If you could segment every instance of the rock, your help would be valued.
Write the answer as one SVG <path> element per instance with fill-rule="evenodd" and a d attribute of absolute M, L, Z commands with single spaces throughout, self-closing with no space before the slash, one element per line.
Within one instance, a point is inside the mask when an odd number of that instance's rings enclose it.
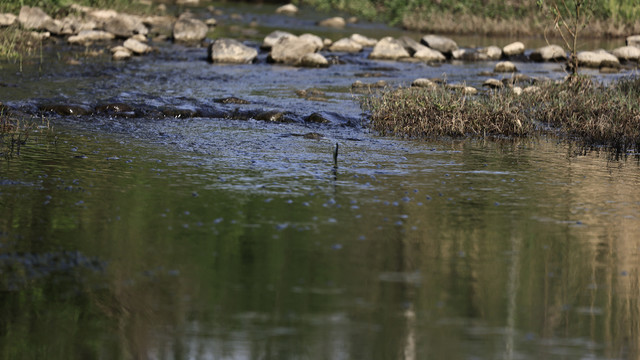
<path fill-rule="evenodd" d="M 327 38 L 326 38 L 324 39 L 323 40 L 323 47 L 326 47 L 327 48 L 333 44 L 333 41 L 331 39 Z"/>
<path fill-rule="evenodd" d="M 173 16 L 147 16 L 142 19 L 143 23 L 149 28 L 149 32 L 155 34 L 165 34 L 167 35 L 172 34 L 174 24 L 176 20 Z"/>
<path fill-rule="evenodd" d="M 118 45 L 111 48 L 110 51 L 112 54 L 119 51 L 127 51 L 131 52 L 132 51 L 122 45 Z"/>
<path fill-rule="evenodd" d="M 305 122 L 310 123 L 330 123 L 330 120 L 326 119 L 322 114 L 315 112 L 304 119 Z"/>
<path fill-rule="evenodd" d="M 515 42 L 505 46 L 502 50 L 503 54 L 506 56 L 512 56 L 521 55 L 524 53 L 525 49 L 525 45 L 521 42 Z"/>
<path fill-rule="evenodd" d="M 448 56 L 451 56 L 452 52 L 458 49 L 457 43 L 451 39 L 443 36 L 433 35 L 426 35 L 421 38 L 421 43 Z"/>
<path fill-rule="evenodd" d="M 584 51 L 577 54 L 578 65 L 590 68 L 598 68 L 603 67 L 618 68 L 620 67 L 620 63 L 617 57 L 603 50 L 598 51 Z"/>
<path fill-rule="evenodd" d="M 107 21 L 118 16 L 118 13 L 114 10 L 108 10 L 98 9 L 96 10 L 91 10 L 87 12 L 87 17 L 92 20 L 95 21 L 98 27 L 104 27 Z"/>
<path fill-rule="evenodd" d="M 178 5 L 193 6 L 198 6 L 200 2 L 199 0 L 176 0 L 176 4 Z"/>
<path fill-rule="evenodd" d="M 74 116 L 78 116 L 85 115 L 89 114 L 89 110 L 81 106 L 74 105 L 52 104 L 47 104 L 39 107 L 39 110 L 43 112 L 51 112 L 55 113 L 59 115 L 70 116 L 68 115 Z"/>
<path fill-rule="evenodd" d="M 105 31 L 95 30 L 83 30 L 76 35 L 68 37 L 68 42 L 72 44 L 86 44 L 101 41 L 107 41 L 112 40 L 116 37 L 113 34 Z"/>
<path fill-rule="evenodd" d="M 43 30 L 45 29 L 45 24 L 54 20 L 40 8 L 38 7 L 22 6 L 22 7 L 18 16 L 18 21 L 24 29 Z"/>
<path fill-rule="evenodd" d="M 502 81 L 505 85 L 509 86 L 513 86 L 517 84 L 521 84 L 528 85 L 532 84 L 536 80 L 527 75 L 523 74 L 521 74 L 513 73 L 510 77 L 506 78 L 503 78 Z"/>
<path fill-rule="evenodd" d="M 463 59 L 463 58 L 467 52 L 467 50 L 463 49 L 456 49 L 458 50 L 454 50 L 451 54 L 451 58 L 452 58 L 455 60 L 459 60 Z"/>
<path fill-rule="evenodd" d="M 110 103 L 106 104 L 102 104 L 95 107 L 95 112 L 100 113 L 105 113 L 109 115 L 112 115 L 124 117 L 131 117 L 135 116 L 135 109 L 128 104 L 120 103 Z"/>
<path fill-rule="evenodd" d="M 326 67 L 330 66 L 328 61 L 325 57 L 318 53 L 308 53 L 303 56 L 300 60 L 300 64 L 298 65 L 305 67 Z"/>
<path fill-rule="evenodd" d="M 541 88 L 537 86 L 528 86 L 523 89 L 523 93 L 526 94 L 533 94 L 541 92 Z"/>
<path fill-rule="evenodd" d="M 632 46 L 623 46 L 625 47 L 620 47 L 613 50 L 613 55 L 617 57 L 620 61 L 639 61 L 640 57 L 640 47 Z"/>
<path fill-rule="evenodd" d="M 340 17 L 333 17 L 321 21 L 317 23 L 319 26 L 336 28 L 342 28 L 346 26 L 346 22 L 344 18 Z"/>
<path fill-rule="evenodd" d="M 298 65 L 305 54 L 315 53 L 318 49 L 317 44 L 309 39 L 294 36 L 292 37 L 287 36 L 279 39 L 273 46 L 269 55 L 269 60 L 276 63 L 282 63 L 292 65 Z"/>
<path fill-rule="evenodd" d="M 626 45 L 629 46 L 633 46 L 640 47 L 640 35 L 631 35 L 633 36 L 628 36 L 626 39 Z"/>
<path fill-rule="evenodd" d="M 148 29 L 146 27 L 143 23 L 141 18 L 136 16 L 125 14 L 118 14 L 118 15 L 106 21 L 104 25 L 104 30 L 113 34 L 117 37 L 122 38 L 128 38 L 136 34 L 140 34 L 145 35 L 148 33 Z"/>
<path fill-rule="evenodd" d="M 464 86 L 464 87 L 462 90 L 463 94 L 468 95 L 475 95 L 479 92 L 478 91 L 475 87 L 468 86 Z"/>
<path fill-rule="evenodd" d="M 432 88 L 437 86 L 436 83 L 435 83 L 429 79 L 423 78 L 418 78 L 413 81 L 411 85 L 413 87 L 427 87 Z"/>
<path fill-rule="evenodd" d="M 241 105 L 252 104 L 248 101 L 240 98 L 234 97 L 227 97 L 225 98 L 216 99 L 213 101 L 217 103 L 228 104 L 234 104 Z"/>
<path fill-rule="evenodd" d="M 407 36 L 403 36 L 397 39 L 404 47 L 409 53 L 412 56 L 418 51 L 426 47 L 417 41 Z"/>
<path fill-rule="evenodd" d="M 280 111 L 274 110 L 270 110 L 272 111 L 266 111 L 259 113 L 254 117 L 255 119 L 256 120 L 272 122 L 291 122 L 291 120 L 287 117 L 285 113 Z"/>
<path fill-rule="evenodd" d="M 18 17 L 13 14 L 9 13 L 4 13 L 0 14 L 0 26 L 10 26 L 14 24 L 16 22 L 17 18 Z"/>
<path fill-rule="evenodd" d="M 516 68 L 515 64 L 509 61 L 503 61 L 497 63 L 494 68 L 494 72 L 500 73 L 509 72 L 517 72 L 517 68 Z"/>
<path fill-rule="evenodd" d="M 217 20 L 214 18 L 209 18 L 204 21 L 207 26 L 209 27 L 213 27 L 217 26 Z"/>
<path fill-rule="evenodd" d="M 366 89 L 379 88 L 383 88 L 387 86 L 388 84 L 386 81 L 382 80 L 377 81 L 376 83 L 363 83 L 362 81 L 358 80 L 352 84 L 352 88 L 355 89 Z"/>
<path fill-rule="evenodd" d="M 49 38 L 50 38 L 51 34 L 50 32 L 41 32 L 33 31 L 29 33 L 29 34 L 32 39 L 39 41 L 45 40 Z"/>
<path fill-rule="evenodd" d="M 132 39 L 133 39 L 143 43 L 147 43 L 148 42 L 148 38 L 144 35 L 140 34 L 137 34 L 129 38 Z"/>
<path fill-rule="evenodd" d="M 413 58 L 419 59 L 419 60 L 427 62 L 439 62 L 446 61 L 446 57 L 442 53 L 438 51 L 422 45 L 418 44 L 417 51 L 413 54 Z"/>
<path fill-rule="evenodd" d="M 272 32 L 265 37 L 261 46 L 261 49 L 268 50 L 270 50 L 275 43 L 279 40 L 284 37 L 294 37 L 296 36 L 288 32 L 277 30 Z"/>
<path fill-rule="evenodd" d="M 258 54 L 257 50 L 247 46 L 236 40 L 230 39 L 218 39 L 208 47 L 208 59 L 214 63 L 225 63 L 244 64 L 251 63 L 256 58 Z"/>
<path fill-rule="evenodd" d="M 336 52 L 349 52 L 353 53 L 363 51 L 363 46 L 359 43 L 355 41 L 350 38 L 344 38 L 335 42 L 329 47 L 329 51 Z"/>
<path fill-rule="evenodd" d="M 174 24 L 173 31 L 173 37 L 174 41 L 188 43 L 194 43 L 199 42 L 205 39 L 208 31 L 208 26 L 203 22 L 199 20 L 187 17 L 182 17 Z"/>
<path fill-rule="evenodd" d="M 152 51 L 152 50 L 151 46 L 132 38 L 129 38 L 131 39 L 127 39 L 124 43 L 123 46 L 132 52 L 136 54 L 144 54 Z"/>
<path fill-rule="evenodd" d="M 501 58 L 502 56 L 502 49 L 496 46 L 490 46 L 479 50 L 478 53 L 482 54 L 487 57 L 488 60 L 497 60 Z"/>
<path fill-rule="evenodd" d="M 619 73 L 620 69 L 619 67 L 613 67 L 603 66 L 599 68 L 599 72 L 603 74 L 614 74 Z"/>
<path fill-rule="evenodd" d="M 523 92 L 523 89 L 520 87 L 516 86 L 516 87 L 511 88 L 511 90 L 516 96 L 520 96 Z"/>
<path fill-rule="evenodd" d="M 496 89 L 502 88 L 504 86 L 502 82 L 496 79 L 491 78 L 489 79 L 488 79 L 483 82 L 483 86 L 491 88 Z"/>
<path fill-rule="evenodd" d="M 289 3 L 290 4 L 283 5 L 279 7 L 276 9 L 276 13 L 281 14 L 289 15 L 293 15 L 297 14 L 299 10 L 297 6 L 293 4 Z"/>
<path fill-rule="evenodd" d="M 318 36 L 312 34 L 306 33 L 299 36 L 299 39 L 305 41 L 311 42 L 311 43 L 315 44 L 316 48 L 316 52 L 324 47 L 324 43 L 323 39 Z"/>
<path fill-rule="evenodd" d="M 467 61 L 484 61 L 497 60 L 501 58 L 502 54 L 502 50 L 495 46 L 490 46 L 486 48 L 464 50 L 459 49 L 451 53 L 454 59 L 461 59 Z"/>
<path fill-rule="evenodd" d="M 549 45 L 537 49 L 532 52 L 529 56 L 531 60 L 539 62 L 546 61 L 557 61 L 566 60 L 567 56 L 565 50 L 561 47 L 557 45 Z"/>
<path fill-rule="evenodd" d="M 375 46 L 378 40 L 361 35 L 356 33 L 357 34 L 352 34 L 349 39 L 359 44 L 363 47 L 371 47 Z"/>
<path fill-rule="evenodd" d="M 112 59 L 117 61 L 129 59 L 132 55 L 132 52 L 128 49 L 123 47 L 118 49 L 112 54 Z"/>
<path fill-rule="evenodd" d="M 377 42 L 369 56 L 370 59 L 385 60 L 397 60 L 401 58 L 406 58 L 410 57 L 410 53 L 406 50 L 401 42 L 391 37 L 385 37 Z"/>

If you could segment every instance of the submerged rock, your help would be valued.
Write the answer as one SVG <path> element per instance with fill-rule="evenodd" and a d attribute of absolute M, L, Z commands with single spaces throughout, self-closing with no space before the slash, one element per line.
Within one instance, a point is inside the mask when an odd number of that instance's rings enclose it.
<path fill-rule="evenodd" d="M 537 49 L 532 52 L 529 56 L 531 60 L 539 62 L 546 61 L 562 61 L 568 59 L 565 50 L 561 47 L 557 45 L 549 45 Z"/>
<path fill-rule="evenodd" d="M 131 117 L 135 116 L 135 109 L 131 106 L 127 104 L 121 103 L 107 103 L 109 104 L 104 104 L 96 106 L 95 111 L 97 113 L 101 113 L 118 116 L 125 117 Z"/>
<path fill-rule="evenodd" d="M 258 54 L 257 50 L 247 46 L 236 40 L 230 39 L 218 39 L 208 47 L 208 59 L 214 63 L 223 63 L 244 64 L 251 63 L 256 58 Z"/>
<path fill-rule="evenodd" d="M 232 104 L 243 105 L 250 104 L 252 103 L 248 101 L 240 98 L 234 97 L 228 97 L 224 98 L 216 99 L 213 101 L 217 103 L 228 104 Z"/>
<path fill-rule="evenodd" d="M 199 20 L 187 17 L 182 17 L 173 25 L 173 37 L 174 41 L 186 43 L 194 43 L 199 42 L 205 39 L 208 31 L 208 26 L 203 22 Z"/>
<path fill-rule="evenodd" d="M 281 111 L 275 110 L 271 110 L 269 111 L 264 111 L 257 114 L 254 117 L 255 120 L 283 123 L 293 122 L 287 115 L 286 113 Z"/>
<path fill-rule="evenodd" d="M 369 56 L 370 59 L 383 60 L 397 60 L 403 58 L 407 58 L 411 57 L 408 51 L 404 47 L 402 42 L 391 37 L 385 37 L 377 42 Z"/>
<path fill-rule="evenodd" d="M 449 38 L 443 36 L 433 35 L 426 35 L 421 38 L 421 43 L 450 57 L 454 51 L 458 49 L 456 42 Z"/>
<path fill-rule="evenodd" d="M 65 116 L 79 116 L 86 115 L 90 113 L 90 111 L 84 107 L 76 105 L 56 104 L 47 104 L 39 106 L 39 110 L 43 112 L 50 112 Z"/>
<path fill-rule="evenodd" d="M 305 117 L 305 122 L 310 123 L 330 123 L 330 120 L 329 120 L 320 113 L 314 112 L 306 118 Z"/>

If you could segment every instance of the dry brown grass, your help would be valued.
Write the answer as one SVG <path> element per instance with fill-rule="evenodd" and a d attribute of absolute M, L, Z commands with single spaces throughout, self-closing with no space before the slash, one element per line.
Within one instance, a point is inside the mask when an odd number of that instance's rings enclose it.
<path fill-rule="evenodd" d="M 601 86 L 579 77 L 574 83 L 555 84 L 551 82 L 540 84 L 541 91 L 518 94 L 508 89 L 471 96 L 461 94 L 444 87 L 388 89 L 378 94 L 362 99 L 362 108 L 370 114 L 369 126 L 380 134 L 412 138 L 465 137 L 524 137 L 550 133 L 558 136 L 578 140 L 589 146 L 607 146 L 619 151 L 640 150 L 640 104 L 637 100 L 640 95 L 640 78 L 627 79 L 608 87 Z"/>

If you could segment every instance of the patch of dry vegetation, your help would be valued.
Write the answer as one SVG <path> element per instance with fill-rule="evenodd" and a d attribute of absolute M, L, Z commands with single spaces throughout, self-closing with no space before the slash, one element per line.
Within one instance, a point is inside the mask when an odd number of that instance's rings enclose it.
<path fill-rule="evenodd" d="M 445 87 L 388 89 L 378 94 L 364 98 L 360 104 L 370 115 L 369 126 L 382 135 L 388 135 L 413 138 L 464 137 L 523 137 L 549 133 L 583 142 L 586 146 L 608 146 L 619 151 L 640 150 L 640 77 L 622 80 L 606 87 L 583 78 L 559 84 L 551 82 L 539 84 L 539 91 L 524 92 L 519 95 L 507 88 L 474 96 L 465 95 Z"/>
<path fill-rule="evenodd" d="M 40 121 L 10 114 L 7 109 L 0 102 L 0 156 L 9 158 L 14 155 L 19 155 L 21 147 L 25 145 L 30 137 L 35 134 L 42 134 L 47 135 L 51 133 L 52 129 L 48 121 L 44 118 Z"/>

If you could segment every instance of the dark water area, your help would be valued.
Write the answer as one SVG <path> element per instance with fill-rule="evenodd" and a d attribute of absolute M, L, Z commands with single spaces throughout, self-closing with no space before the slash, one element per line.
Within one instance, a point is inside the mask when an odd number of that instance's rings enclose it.
<path fill-rule="evenodd" d="M 640 170 L 634 157 L 612 159 L 606 148 L 587 152 L 574 143 L 548 138 L 513 141 L 414 141 L 379 137 L 369 132 L 351 85 L 356 80 L 407 86 L 414 77 L 445 77 L 451 82 L 482 83 L 481 71 L 491 70 L 493 63 L 449 63 L 436 67 L 420 64 L 368 61 L 365 54 L 338 55 L 346 63 L 323 69 L 304 69 L 267 64 L 263 52 L 255 65 L 213 65 L 205 61 L 206 49 L 158 42 L 158 52 L 117 64 L 106 55 L 83 57 L 84 48 L 46 47 L 42 58 L 16 64 L 2 63 L 0 101 L 14 109 L 38 115 L 42 104 L 69 103 L 92 109 L 104 103 L 125 103 L 144 110 L 140 116 L 120 117 L 97 113 L 83 116 L 46 115 L 54 130 L 52 134 L 34 133 L 20 151 L 0 164 L 0 358 L 13 359 L 439 359 L 637 359 L 639 355 L 640 223 Z M 228 12 L 248 13 L 269 31 L 275 20 L 316 34 L 314 20 L 323 15 L 304 13 L 298 19 L 272 16 L 274 6 L 230 4 Z M 280 123 L 215 117 L 216 113 L 273 110 L 291 112 L 292 123 Z M 523 73 L 559 78 L 558 64 L 522 63 L 517 64 Z M 322 90 L 324 100 L 303 98 L 295 92 L 311 88 Z M 247 105 L 221 104 L 214 100 L 232 96 L 250 101 Z M 322 124 L 303 121 L 313 112 L 330 121 Z M 190 115 L 186 118 L 167 116 L 167 109 Z M 333 166 L 333 149 L 339 143 L 338 167 Z M 81 66 L 70 66 L 65 59 L 78 56 Z M 378 32 L 396 30 L 362 22 Z M 377 77 L 359 77 L 363 73 L 380 73 Z M 247 43 L 258 46 L 257 35 Z"/>

